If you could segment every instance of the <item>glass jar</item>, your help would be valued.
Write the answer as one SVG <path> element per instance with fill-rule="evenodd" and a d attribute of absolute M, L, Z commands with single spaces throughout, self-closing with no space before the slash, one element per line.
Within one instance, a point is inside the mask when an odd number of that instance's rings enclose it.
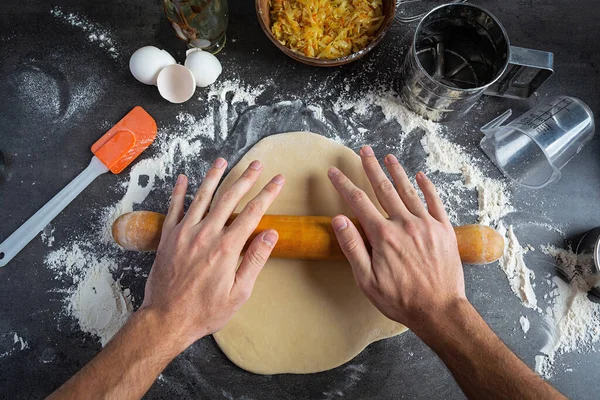
<path fill-rule="evenodd" d="M 165 13 L 176 33 L 179 38 L 187 42 L 189 47 L 195 47 L 216 54 L 224 47 L 226 40 L 226 31 L 228 24 L 228 4 L 227 0 L 163 0 L 163 4 Z"/>

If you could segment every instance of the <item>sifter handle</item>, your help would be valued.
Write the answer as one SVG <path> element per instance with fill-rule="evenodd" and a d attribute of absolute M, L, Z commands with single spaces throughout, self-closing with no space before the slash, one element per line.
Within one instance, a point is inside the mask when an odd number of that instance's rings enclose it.
<path fill-rule="evenodd" d="M 5 266 L 9 262 L 40 232 L 76 197 L 98 176 L 104 173 L 108 172 L 108 168 L 97 158 L 93 157 L 87 168 L 83 171 L 40 209 L 3 242 L 0 245 L 0 267 Z"/>
<path fill-rule="evenodd" d="M 509 63 L 503 75 L 495 82 L 487 88 L 483 94 L 516 99 L 525 99 L 530 97 L 553 73 L 554 55 L 550 52 L 518 47 L 516 46 L 510 46 L 510 54 Z M 527 82 L 521 83 L 517 81 L 526 70 L 537 71 L 535 75 Z"/>

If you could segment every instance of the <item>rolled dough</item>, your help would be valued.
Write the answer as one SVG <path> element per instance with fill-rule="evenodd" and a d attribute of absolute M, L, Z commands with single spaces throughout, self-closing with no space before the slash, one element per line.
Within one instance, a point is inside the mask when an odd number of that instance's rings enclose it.
<path fill-rule="evenodd" d="M 259 276 L 250 299 L 214 337 L 222 350 L 231 361 L 245 370 L 259 374 L 296 373 L 313 373 L 337 367 L 353 358 L 372 342 L 404 332 L 407 328 L 385 317 L 369 301 L 356 286 L 350 266 L 346 261 L 334 262 L 279 259 L 270 259 Z M 329 181 L 327 171 L 329 166 L 337 166 L 376 202 L 375 197 L 362 168 L 359 156 L 350 149 L 317 134 L 297 132 L 274 135 L 263 139 L 250 149 L 224 180 L 216 196 L 216 202 L 221 192 L 238 178 L 252 160 L 259 159 L 265 167 L 256 185 L 243 199 L 236 211 L 240 211 L 274 175 L 281 173 L 286 177 L 286 185 L 267 213 L 272 214 L 332 216 L 341 213 L 352 216 L 351 211 Z"/>

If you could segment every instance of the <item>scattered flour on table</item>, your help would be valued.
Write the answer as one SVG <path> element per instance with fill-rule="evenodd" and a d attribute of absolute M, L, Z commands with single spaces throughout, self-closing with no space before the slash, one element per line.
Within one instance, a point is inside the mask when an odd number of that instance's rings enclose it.
<path fill-rule="evenodd" d="M 48 247 L 52 247 L 55 239 L 53 235 L 55 228 L 50 224 L 48 224 L 42 231 L 41 235 L 41 239 L 43 243 L 47 245 Z"/>
<path fill-rule="evenodd" d="M 524 256 L 525 250 L 520 244 L 511 226 L 507 229 L 501 221 L 498 225 L 498 232 L 504 236 L 505 252 L 498 262 L 507 277 L 512 291 L 518 296 L 524 306 L 533 309 L 538 309 L 537 298 L 533 288 L 535 276 L 534 272 L 525 265 Z"/>
<path fill-rule="evenodd" d="M 22 102 L 26 110 L 30 109 L 38 112 L 46 118 L 51 119 L 60 114 L 61 108 L 61 102 L 59 97 L 60 91 L 59 84 L 55 78 L 47 74 L 36 66 L 31 66 L 29 70 L 25 69 L 14 78 L 14 83 L 18 88 L 18 92 L 17 96 Z"/>
<path fill-rule="evenodd" d="M 510 202 L 507 184 L 502 181 L 486 177 L 470 156 L 458 145 L 450 141 L 434 131 L 430 131 L 423 136 L 421 143 L 427 154 L 427 164 L 431 172 L 437 171 L 449 174 L 462 174 L 465 189 L 476 189 L 478 194 L 478 222 L 487 225 L 500 221 L 500 219 L 514 210 Z M 463 193 L 458 193 L 454 196 L 459 196 Z"/>
<path fill-rule="evenodd" d="M 521 247 L 512 225 L 505 227 L 503 218 L 515 210 L 511 201 L 511 188 L 506 180 L 490 178 L 484 171 L 482 161 L 469 154 L 468 149 L 452 142 L 443 126 L 415 115 L 400 105 L 394 92 L 374 91 L 353 98 L 348 94 L 340 96 L 329 108 L 317 99 L 310 99 L 307 109 L 332 133 L 333 139 L 342 143 L 369 143 L 371 131 L 361 125 L 380 111 L 386 121 L 396 121 L 402 129 L 391 149 L 400 153 L 408 150 L 403 147 L 413 135 L 421 134 L 419 142 L 425 154 L 425 171 L 440 174 L 438 189 L 455 223 L 459 215 L 471 213 L 478 222 L 497 227 L 505 237 L 505 252 L 499 264 L 507 278 L 509 286 L 524 306 L 535 310 L 544 317 L 553 338 L 536 361 L 538 373 L 546 377 L 551 375 L 557 355 L 565 352 L 589 350 L 589 345 L 598 341 L 598 308 L 577 291 L 573 296 L 573 283 L 567 284 L 556 278 L 552 282 L 552 291 L 543 297 L 550 302 L 548 307 L 540 306 L 536 293 L 535 274 L 526 266 L 524 256 L 532 246 Z M 77 320 L 82 330 L 97 335 L 103 346 L 131 315 L 133 302 L 128 290 L 120 286 L 118 272 L 133 269 L 119 264 L 123 253 L 113 244 L 110 229 L 114 220 L 121 214 L 143 207 L 154 192 L 170 193 L 175 176 L 181 172 L 189 176 L 191 192 L 212 161 L 203 159 L 204 147 L 219 148 L 229 136 L 239 115 L 249 107 L 256 104 L 256 100 L 265 90 L 264 86 L 251 87 L 243 85 L 239 80 L 221 81 L 199 96 L 208 106 L 206 112 L 194 114 L 183 112 L 177 115 L 172 124 L 160 127 L 157 141 L 151 148 L 151 156 L 136 163 L 116 189 L 122 191 L 122 198 L 113 205 L 101 210 L 97 231 L 83 240 L 79 238 L 49 254 L 45 262 L 59 279 L 73 281 L 66 298 L 65 311 Z M 328 118 L 333 113 L 342 123 L 350 137 L 340 134 Z M 518 320 L 524 333 L 529 332 L 530 318 L 522 317 Z M 477 204 L 473 210 L 462 202 L 468 198 L 474 198 Z M 294 106 L 294 101 L 283 101 L 279 105 Z M 562 254 L 569 261 L 568 254 Z"/>
<path fill-rule="evenodd" d="M 13 338 L 13 341 L 14 345 L 18 345 L 20 351 L 27 349 L 29 346 L 27 342 L 22 339 L 24 338 L 20 337 L 15 331 Z"/>
<path fill-rule="evenodd" d="M 528 318 L 525 316 L 521 316 L 519 320 L 521 328 L 525 334 L 529 331 L 530 327 L 530 323 Z"/>
<path fill-rule="evenodd" d="M 30 348 L 28 342 L 16 332 L 9 332 L 4 334 L 0 334 L 0 359 L 9 356 L 13 354 L 17 351 L 22 351 Z"/>
<path fill-rule="evenodd" d="M 216 120 L 216 124 L 218 124 L 218 133 L 223 140 L 228 136 L 230 124 L 231 114 L 236 113 L 235 106 L 242 104 L 246 107 L 251 106 L 255 104 L 255 100 L 264 90 L 264 86 L 250 87 L 242 87 L 239 80 L 232 80 L 228 81 L 221 81 L 211 86 L 207 96 L 208 101 L 215 98 L 218 102 L 218 112 Z M 199 95 L 203 98 L 204 94 Z M 214 135 L 218 134 L 215 131 Z"/>
<path fill-rule="evenodd" d="M 15 93 L 16 100 L 20 102 L 20 106 L 37 119 L 42 119 L 48 123 L 64 121 L 90 109 L 103 94 L 105 81 L 100 78 L 94 78 L 72 70 L 71 61 L 61 59 L 51 68 L 28 64 L 23 64 L 20 70 L 7 78 L 7 82 L 12 86 Z M 66 76 L 66 82 L 60 75 Z"/>
<path fill-rule="evenodd" d="M 342 369 L 345 374 L 344 378 L 339 381 L 334 383 L 334 388 L 323 392 L 324 399 L 338 399 L 345 396 L 345 392 L 358 385 L 368 371 L 368 368 L 363 364 L 351 364 Z"/>
<path fill-rule="evenodd" d="M 50 13 L 58 19 L 66 23 L 83 31 L 87 36 L 87 40 L 92 43 L 96 43 L 109 54 L 112 58 L 116 59 L 119 55 L 116 43 L 111 32 L 107 29 L 96 23 L 91 21 L 86 17 L 75 13 L 63 11 L 64 10 L 56 6 L 51 9 Z"/>
<path fill-rule="evenodd" d="M 501 219 L 515 210 L 511 202 L 511 191 L 507 180 L 487 177 L 476 160 L 462 147 L 446 138 L 442 126 L 423 119 L 407 111 L 390 95 L 377 96 L 369 95 L 354 103 L 342 100 L 335 105 L 341 111 L 353 109 L 356 114 L 368 113 L 371 106 L 380 106 L 386 119 L 396 119 L 403 129 L 400 139 L 400 145 L 412 130 L 419 129 L 425 131 L 420 142 L 427 155 L 426 166 L 429 172 L 439 172 L 449 176 L 460 175 L 462 179 L 438 183 L 438 190 L 445 204 L 459 204 L 470 190 L 477 190 L 477 215 L 479 224 L 496 225 L 498 231 L 505 236 L 505 252 L 499 263 L 508 280 L 509 286 L 525 307 L 535 310 L 543 316 L 550 340 L 542 350 L 544 354 L 536 357 L 536 371 L 547 379 L 553 374 L 556 355 L 574 351 L 583 352 L 594 351 L 593 344 L 600 341 L 600 305 L 587 300 L 587 291 L 594 284 L 581 278 L 588 275 L 579 273 L 582 268 L 589 271 L 590 259 L 581 261 L 569 250 L 546 247 L 543 251 L 557 258 L 563 270 L 573 280 L 568 285 L 556 276 L 550 281 L 553 289 L 543 297 L 550 302 L 544 310 L 538 303 L 534 272 L 526 265 L 524 255 L 535 248 L 531 245 L 521 246 L 512 226 L 506 227 Z M 519 321 L 524 333 L 529 332 L 530 324 L 529 318 L 521 317 Z M 560 229 L 548 224 L 544 228 L 563 233 Z M 456 220 L 455 210 L 449 208 L 450 219 Z"/>
<path fill-rule="evenodd" d="M 549 245 L 541 246 L 542 252 L 555 258 L 557 262 L 557 266 L 569 282 L 555 276 L 550 281 L 552 289 L 549 295 L 550 299 L 550 305 L 547 309 L 544 317 L 548 327 L 548 341 L 541 351 L 543 355 L 536 356 L 536 372 L 542 376 L 548 378 L 554 374 L 554 365 L 557 355 L 573 352 L 589 352 L 596 351 L 594 345 L 600 341 L 600 304 L 594 303 L 588 299 L 588 291 L 599 283 L 597 277 L 592 274 L 594 268 L 593 259 L 586 255 L 579 257 L 570 248 L 564 249 Z"/>
<path fill-rule="evenodd" d="M 77 320 L 81 329 L 85 332 L 97 335 L 103 347 L 111 339 L 127 320 L 132 312 L 132 300 L 128 289 L 123 290 L 118 281 L 114 280 L 112 274 L 118 267 L 116 258 L 108 256 L 101 257 L 95 254 L 93 241 L 75 241 L 69 245 L 49 253 L 45 261 L 46 265 L 56 273 L 57 278 L 71 277 L 74 285 L 68 291 L 68 295 L 66 299 L 66 312 Z"/>
<path fill-rule="evenodd" d="M 335 102 L 333 108 L 336 113 L 341 114 L 353 111 L 350 117 L 368 115 L 375 106 L 380 108 L 386 120 L 394 120 L 402 127 L 402 131 L 398 138 L 397 146 L 401 151 L 405 141 L 410 135 L 420 130 L 424 133 L 420 143 L 427 154 L 426 165 L 428 172 L 439 172 L 451 175 L 462 175 L 462 180 L 452 180 L 438 184 L 438 190 L 445 203 L 459 204 L 469 190 L 476 190 L 478 203 L 477 215 L 480 223 L 488 225 L 495 223 L 508 214 L 515 211 L 510 201 L 509 188 L 506 181 L 494 179 L 487 177 L 472 156 L 468 155 L 464 148 L 445 137 L 443 125 L 423 118 L 406 109 L 399 101 L 396 95 L 389 91 L 368 93 L 355 100 L 343 95 Z M 451 219 L 456 219 L 455 210 L 449 209 Z M 369 133 L 357 131 L 360 134 Z"/>
<path fill-rule="evenodd" d="M 205 115 L 195 116 L 183 112 L 177 115 L 174 124 L 159 128 L 159 134 L 151 149 L 155 150 L 152 157 L 137 161 L 117 188 L 123 192 L 122 198 L 113 205 L 101 210 L 97 230 L 49 253 L 44 260 L 47 267 L 55 273 L 55 277 L 71 284 L 66 293 L 64 312 L 77 321 L 82 331 L 95 335 L 104 347 L 133 313 L 133 299 L 128 288 L 122 288 L 119 279 L 115 279 L 119 272 L 133 269 L 138 275 L 141 269 L 122 265 L 123 253 L 113 242 L 111 228 L 115 219 L 124 213 L 132 211 L 146 200 L 156 188 L 170 194 L 175 176 L 180 173 L 186 173 L 190 179 L 190 186 L 202 176 L 209 165 L 209 160 L 198 160 L 205 141 L 215 141 L 215 121 L 220 121 L 225 133 L 218 136 L 219 141 L 225 138 L 238 115 L 238 109 L 254 104 L 254 98 L 260 94 L 262 89 L 256 88 L 248 89 L 236 81 L 224 81 L 214 93 L 227 99 L 229 107 L 222 107 L 220 97 Z"/>
<path fill-rule="evenodd" d="M 122 183 L 126 193 L 119 202 L 103 211 L 101 239 L 105 243 L 113 243 L 111 230 L 112 224 L 116 218 L 125 213 L 133 211 L 135 206 L 142 203 L 155 188 L 158 180 L 164 186 L 172 186 L 172 182 L 166 182 L 167 178 L 172 178 L 179 173 L 186 173 L 191 183 L 203 175 L 204 171 L 180 169 L 185 164 L 185 160 L 197 158 L 204 146 L 202 140 L 214 141 L 217 137 L 221 140 L 226 139 L 230 128 L 238 117 L 237 106 L 247 107 L 253 105 L 256 97 L 261 94 L 263 89 L 259 88 L 247 88 L 238 81 L 222 81 L 209 94 L 209 100 L 215 96 L 218 100 L 214 106 L 209 108 L 207 115 L 197 117 L 183 112 L 177 115 L 176 120 L 177 124 L 168 128 L 168 133 L 161 128 L 159 137 L 154 145 L 158 148 L 158 154 L 154 157 L 138 161 L 134 164 L 127 180 Z M 220 128 L 220 135 L 215 138 L 216 122 Z M 204 170 L 208 169 L 211 160 L 204 160 Z"/>

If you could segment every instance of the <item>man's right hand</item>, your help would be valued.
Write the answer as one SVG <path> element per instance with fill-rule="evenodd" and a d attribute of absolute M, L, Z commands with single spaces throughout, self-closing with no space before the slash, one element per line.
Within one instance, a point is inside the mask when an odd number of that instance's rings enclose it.
<path fill-rule="evenodd" d="M 329 176 L 333 184 L 349 205 L 358 219 L 372 248 L 372 255 L 368 254 L 367 247 L 357 229 L 348 217 L 341 215 L 335 217 L 332 222 L 340 245 L 351 265 L 357 283 L 370 300 L 384 315 L 415 330 L 423 319 L 434 318 L 433 313 L 443 312 L 461 302 L 466 300 L 463 273 L 455 234 L 443 205 L 431 181 L 421 172 L 417 174 L 416 180 L 424 195 L 427 204 L 426 208 L 395 156 L 389 155 L 383 160 L 395 184 L 388 179 L 370 147 L 366 146 L 360 150 L 363 167 L 379 201 L 389 218 L 383 216 L 363 191 L 355 186 L 342 172 L 335 168 L 329 169 Z"/>

